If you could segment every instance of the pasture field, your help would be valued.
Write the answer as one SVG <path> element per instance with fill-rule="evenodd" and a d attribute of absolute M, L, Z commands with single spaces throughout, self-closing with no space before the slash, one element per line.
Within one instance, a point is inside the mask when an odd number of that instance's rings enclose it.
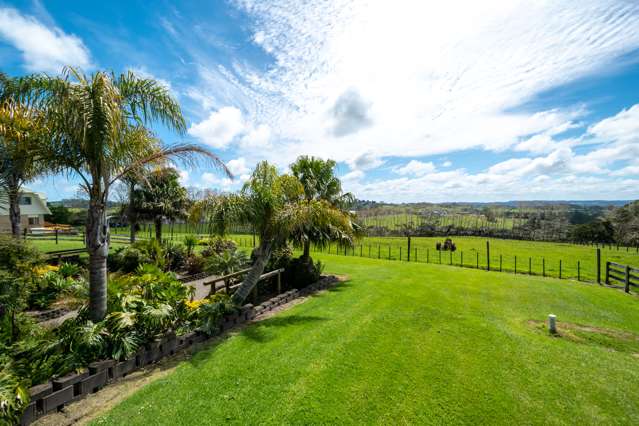
<path fill-rule="evenodd" d="M 486 241 L 490 241 L 490 265 L 493 270 L 498 270 L 501 255 L 502 271 L 515 272 L 515 255 L 517 259 L 517 273 L 529 274 L 529 262 L 531 275 L 544 275 L 543 267 L 545 263 L 545 276 L 559 277 L 559 260 L 562 264 L 562 278 L 577 278 L 577 262 L 579 262 L 579 275 L 582 280 L 594 281 L 596 277 L 596 250 L 594 246 L 563 243 L 516 240 L 492 239 L 477 237 L 452 237 L 457 249 L 454 253 L 441 251 L 441 264 L 462 265 L 468 267 L 486 268 Z M 407 260 L 408 243 L 406 237 L 365 237 L 352 248 L 345 250 L 350 255 L 386 259 L 395 260 Z M 436 249 L 436 242 L 444 242 L 445 237 L 411 237 L 411 261 L 435 263 L 440 263 L 440 253 Z M 618 251 L 615 245 L 601 248 L 602 278 L 606 260 L 639 267 L 639 255 L 636 248 L 620 247 Z M 331 250 L 334 254 L 338 248 L 332 245 Z M 343 246 L 339 252 L 344 253 Z"/>
<path fill-rule="evenodd" d="M 361 224 L 367 227 L 373 226 L 378 227 L 384 227 L 391 230 L 398 229 L 402 229 L 403 225 L 411 224 L 416 227 L 426 220 L 430 223 L 434 223 L 438 226 L 448 226 L 453 225 L 464 228 L 472 229 L 476 229 L 482 226 L 491 229 L 512 229 L 517 220 L 511 217 L 498 217 L 493 221 L 488 221 L 484 215 L 478 214 L 451 214 L 443 216 L 423 216 L 407 213 L 400 213 L 398 214 L 390 214 L 366 216 L 360 216 L 360 220 Z"/>
<path fill-rule="evenodd" d="M 283 424 L 639 424 L 639 298 L 590 284 L 415 263 L 403 263 L 321 254 L 316 254 L 327 266 L 327 272 L 349 276 L 349 280 L 292 308 L 214 342 L 165 377 L 148 384 L 107 413 L 93 420 L 93 425 Z M 543 323 L 549 313 L 557 314 L 560 336 L 550 336 Z"/>

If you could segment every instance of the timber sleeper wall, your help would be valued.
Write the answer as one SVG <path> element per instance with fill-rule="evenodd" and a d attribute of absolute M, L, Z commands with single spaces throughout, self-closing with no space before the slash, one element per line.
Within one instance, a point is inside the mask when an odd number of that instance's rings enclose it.
<path fill-rule="evenodd" d="M 30 402 L 23 414 L 20 425 L 28 425 L 37 419 L 47 414 L 61 410 L 68 404 L 76 401 L 98 391 L 108 384 L 148 365 L 153 364 L 180 351 L 216 336 L 208 336 L 198 331 L 194 331 L 177 337 L 174 333 L 169 333 L 162 338 L 149 343 L 142 348 L 131 358 L 119 361 L 111 359 L 93 362 L 82 372 L 69 374 L 30 388 Z M 278 295 L 256 306 L 249 304 L 243 306 L 235 312 L 226 315 L 221 319 L 217 335 L 236 326 L 241 324 L 292 300 L 332 286 L 338 279 L 333 276 L 327 276 L 301 290 L 293 289 Z"/>

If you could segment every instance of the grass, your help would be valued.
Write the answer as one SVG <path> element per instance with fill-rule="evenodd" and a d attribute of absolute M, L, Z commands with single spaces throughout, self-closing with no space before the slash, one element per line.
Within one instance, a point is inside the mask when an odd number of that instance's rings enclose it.
<path fill-rule="evenodd" d="M 530 271 L 533 275 L 543 275 L 545 266 L 545 275 L 555 277 L 559 277 L 559 263 L 561 259 L 562 278 L 578 278 L 578 261 L 579 263 L 579 275 L 582 280 L 596 281 L 596 249 L 592 246 L 563 243 L 515 240 L 490 239 L 490 265 L 495 270 L 499 269 L 501 255 L 502 270 L 511 272 L 515 271 L 515 255 L 517 259 L 517 272 L 526 274 Z M 402 237 L 365 237 L 354 248 L 346 251 L 350 255 L 369 257 L 396 260 L 407 258 L 407 239 Z M 455 253 L 441 252 L 441 264 L 460 265 L 463 260 L 464 266 L 476 267 L 478 262 L 481 269 L 486 267 L 486 238 L 476 237 L 452 237 L 458 249 Z M 445 237 L 412 237 L 411 242 L 411 261 L 440 263 L 440 254 L 435 248 L 437 242 L 443 242 Z M 602 280 L 606 261 L 610 261 L 639 267 L 639 254 L 635 248 L 619 248 L 607 246 L 601 249 Z M 331 251 L 335 253 L 336 247 L 332 246 Z M 341 247 L 340 254 L 345 250 Z"/>
<path fill-rule="evenodd" d="M 93 424 L 123 425 L 258 424 L 398 424 L 402 423 L 543 424 L 639 424 L 639 405 L 635 399 L 639 392 L 639 301 L 637 297 L 594 285 L 441 266 L 319 255 L 329 266 L 329 273 L 347 274 L 351 280 L 279 315 L 254 325 L 196 354 L 193 359 L 180 365 L 174 373 L 143 388 L 102 417 Z M 563 324 L 574 324 L 564 337 L 550 337 L 541 324 L 549 313 L 557 314 L 560 332 Z M 587 336 L 598 336 L 597 330 L 607 330 L 601 338 Z"/>

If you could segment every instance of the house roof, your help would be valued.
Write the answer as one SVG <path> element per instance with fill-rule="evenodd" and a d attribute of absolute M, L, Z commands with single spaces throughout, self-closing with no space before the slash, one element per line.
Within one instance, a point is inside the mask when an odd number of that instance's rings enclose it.
<path fill-rule="evenodd" d="M 47 198 L 44 193 L 37 192 L 23 186 L 21 193 L 22 196 L 32 196 L 32 203 L 29 205 L 20 205 L 20 209 L 21 215 L 41 215 L 52 214 L 46 204 Z M 0 216 L 8 216 L 9 212 L 8 203 L 5 197 L 0 196 Z"/>

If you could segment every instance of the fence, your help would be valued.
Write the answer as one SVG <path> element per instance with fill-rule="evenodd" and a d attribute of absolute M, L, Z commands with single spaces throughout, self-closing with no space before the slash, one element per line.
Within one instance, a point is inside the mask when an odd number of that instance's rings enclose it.
<path fill-rule="evenodd" d="M 523 256 L 495 253 L 487 240 L 485 250 L 482 254 L 479 250 L 467 251 L 450 251 L 413 248 L 409 250 L 409 246 L 401 247 L 378 244 L 359 245 L 353 246 L 328 245 L 324 247 L 313 247 L 313 251 L 330 254 L 412 262 L 440 264 L 491 271 L 575 280 L 585 282 L 608 283 L 608 279 L 618 277 L 619 271 L 606 275 L 606 280 L 602 280 L 602 265 L 606 265 L 606 272 L 615 270 L 616 263 L 602 260 L 602 248 L 594 248 L 591 259 L 548 259 L 543 256 Z M 630 267 L 630 286 L 639 285 L 639 268 Z"/>
<path fill-rule="evenodd" d="M 635 268 L 628 265 L 624 265 L 613 262 L 606 262 L 605 277 L 605 283 L 608 285 L 618 286 L 611 283 L 612 281 L 623 284 L 624 291 L 628 293 L 630 291 L 630 287 L 639 287 L 639 268 Z"/>

